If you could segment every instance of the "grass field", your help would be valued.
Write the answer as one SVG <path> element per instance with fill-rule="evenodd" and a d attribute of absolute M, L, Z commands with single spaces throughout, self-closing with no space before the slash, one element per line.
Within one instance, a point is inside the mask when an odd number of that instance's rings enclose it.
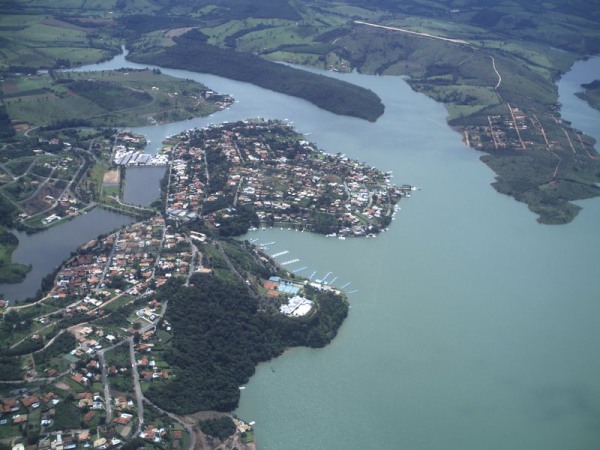
<path fill-rule="evenodd" d="M 44 74 L 9 78 L 4 85 L 5 103 L 9 116 L 13 121 L 26 123 L 31 127 L 66 124 L 84 121 L 91 126 L 139 126 L 151 123 L 183 120 L 188 118 L 207 115 L 219 109 L 212 100 L 203 98 L 207 87 L 190 80 L 177 79 L 148 70 L 142 71 L 106 71 L 91 73 L 63 72 L 58 80 L 54 80 L 50 75 Z"/>
<path fill-rule="evenodd" d="M 0 56 L 0 69 L 6 69 L 12 67 L 35 68 L 48 68 L 62 66 L 87 64 L 105 59 L 119 52 L 120 48 L 119 41 L 102 32 L 102 40 L 90 37 L 90 30 L 75 27 L 67 23 L 49 19 L 47 15 L 32 15 L 2 14 L 0 18 L 0 40 L 3 44 Z"/>

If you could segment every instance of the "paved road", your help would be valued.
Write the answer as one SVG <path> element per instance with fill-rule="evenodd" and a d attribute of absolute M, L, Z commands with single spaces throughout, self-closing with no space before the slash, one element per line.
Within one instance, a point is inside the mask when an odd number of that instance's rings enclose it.
<path fill-rule="evenodd" d="M 130 338 L 129 341 L 130 357 L 132 368 L 133 375 L 134 379 L 134 388 L 136 397 L 138 417 L 138 424 L 137 429 L 135 434 L 136 436 L 140 434 L 144 420 L 143 392 L 142 392 L 139 378 L 139 374 L 137 370 L 133 338 Z"/>

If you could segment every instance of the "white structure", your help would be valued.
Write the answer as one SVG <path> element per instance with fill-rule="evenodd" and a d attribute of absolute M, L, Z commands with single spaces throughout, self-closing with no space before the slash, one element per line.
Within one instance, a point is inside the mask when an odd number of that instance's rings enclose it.
<path fill-rule="evenodd" d="M 289 300 L 288 304 L 280 306 L 280 312 L 285 315 L 291 317 L 299 317 L 304 316 L 310 312 L 313 308 L 314 302 L 310 300 L 300 296 L 294 296 Z"/>

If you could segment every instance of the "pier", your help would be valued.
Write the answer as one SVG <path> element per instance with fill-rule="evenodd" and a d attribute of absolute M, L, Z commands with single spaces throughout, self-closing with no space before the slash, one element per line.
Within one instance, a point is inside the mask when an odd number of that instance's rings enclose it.
<path fill-rule="evenodd" d="M 291 272 L 295 274 L 307 269 L 308 267 L 306 266 L 304 266 L 293 270 L 293 271 Z"/>
<path fill-rule="evenodd" d="M 282 251 L 272 255 L 271 257 L 274 258 L 290 253 L 289 252 L 288 250 L 283 250 L 285 251 Z"/>
<path fill-rule="evenodd" d="M 301 259 L 296 259 L 298 258 L 294 259 L 281 263 L 281 266 L 285 266 L 293 263 L 301 261 L 299 260 Z"/>

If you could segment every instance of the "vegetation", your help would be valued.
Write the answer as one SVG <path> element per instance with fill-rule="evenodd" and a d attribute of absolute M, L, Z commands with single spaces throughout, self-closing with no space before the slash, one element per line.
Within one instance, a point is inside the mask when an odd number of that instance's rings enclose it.
<path fill-rule="evenodd" d="M 159 299 L 170 299 L 166 319 L 173 325 L 174 335 L 165 354 L 165 359 L 170 366 L 176 368 L 176 373 L 172 380 L 164 384 L 153 384 L 145 394 L 160 407 L 179 414 L 185 414 L 203 410 L 231 411 L 236 408 L 239 398 L 239 385 L 245 383 L 254 372 L 256 363 L 278 356 L 286 347 L 303 345 L 314 347 L 322 347 L 332 340 L 347 314 L 348 306 L 344 300 L 332 294 L 315 294 L 318 304 L 317 311 L 308 318 L 292 319 L 276 314 L 271 315 L 258 310 L 257 302 L 249 293 L 243 282 L 235 278 L 206 275 L 195 275 L 189 287 L 173 282 L 168 283 L 159 290 Z"/>
<path fill-rule="evenodd" d="M 600 111 L 600 80 L 594 80 L 593 82 L 581 85 L 586 90 L 583 92 L 575 94 L 588 102 L 590 106 Z"/>
<path fill-rule="evenodd" d="M 26 78 L 12 77 L 5 81 L 4 90 L 11 93 L 5 97 L 6 109 L 11 119 L 20 123 L 21 131 L 31 127 L 43 126 L 48 130 L 59 130 L 64 128 L 86 126 L 118 127 L 129 126 L 139 126 L 148 124 L 183 120 L 193 117 L 208 115 L 220 109 L 228 99 L 219 95 L 214 95 L 209 98 L 204 98 L 208 88 L 191 80 L 183 80 L 164 75 L 157 70 L 117 70 L 79 73 L 75 72 L 52 72 L 48 74 L 33 75 Z"/>
<path fill-rule="evenodd" d="M 34 357 L 36 364 L 40 365 L 46 363 L 51 360 L 51 359 L 67 353 L 75 347 L 77 342 L 74 336 L 68 332 L 64 332 L 57 336 L 53 343 L 41 351 L 35 354 Z"/>
<path fill-rule="evenodd" d="M 384 107 L 377 95 L 368 90 L 349 83 L 287 66 L 266 61 L 249 53 L 243 53 L 217 47 L 206 42 L 207 37 L 195 30 L 175 39 L 176 45 L 151 51 L 134 50 L 129 56 L 133 61 L 214 74 L 240 81 L 249 82 L 271 90 L 305 99 L 319 107 L 337 114 L 348 115 L 374 121 L 383 113 Z"/>
<path fill-rule="evenodd" d="M 218 418 L 203 420 L 199 421 L 198 424 L 202 432 L 209 435 L 217 438 L 221 440 L 225 440 L 234 433 L 236 429 L 235 425 L 230 417 L 223 416 Z"/>
<path fill-rule="evenodd" d="M 31 267 L 21 264 L 13 264 L 11 261 L 11 256 L 18 244 L 18 240 L 16 236 L 5 229 L 4 227 L 0 226 L 0 283 L 17 283 L 22 281 L 31 268 Z"/>
<path fill-rule="evenodd" d="M 22 379 L 23 374 L 21 368 L 21 364 L 20 359 L 16 357 L 6 356 L 0 355 L 0 381 L 10 381 Z"/>
<path fill-rule="evenodd" d="M 62 430 L 77 429 L 81 424 L 81 412 L 73 405 L 67 401 L 61 401 L 56 406 L 56 412 L 54 417 L 53 430 Z"/>

